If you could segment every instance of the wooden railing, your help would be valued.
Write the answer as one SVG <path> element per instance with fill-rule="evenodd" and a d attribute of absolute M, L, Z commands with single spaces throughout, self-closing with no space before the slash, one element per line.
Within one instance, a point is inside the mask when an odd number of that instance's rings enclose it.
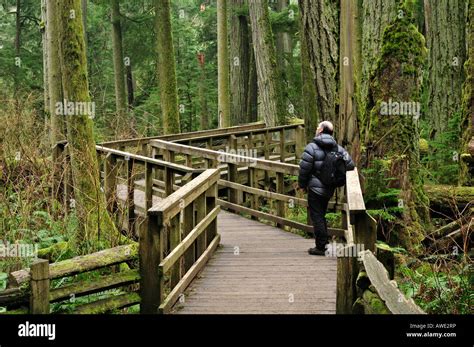
<path fill-rule="evenodd" d="M 345 243 L 337 249 L 337 287 L 336 310 L 337 314 L 366 313 L 420 314 L 425 313 L 411 300 L 407 300 L 399 290 L 395 281 L 389 279 L 387 271 L 375 256 L 376 252 L 377 223 L 366 211 L 357 169 L 347 172 L 345 191 L 345 201 L 342 216 Z M 378 301 L 383 309 L 374 312 L 367 297 Z M 370 284 L 374 287 L 373 291 L 368 288 Z"/>
<path fill-rule="evenodd" d="M 279 227 L 289 227 L 309 233 L 313 233 L 313 228 L 310 222 L 302 223 L 287 218 L 287 209 L 299 206 L 307 209 L 307 200 L 302 197 L 295 196 L 295 181 L 290 179 L 297 177 L 299 170 L 299 166 L 281 162 L 244 156 L 203 148 L 199 148 L 161 140 L 151 140 L 150 146 L 168 158 L 185 157 L 185 162 L 192 166 L 194 157 L 205 158 L 208 167 L 219 167 L 221 171 L 221 177 L 218 183 L 220 190 L 226 191 L 225 197 L 221 196 L 217 202 L 224 208 L 236 212 L 247 214 L 259 220 L 273 222 Z M 260 210 L 259 198 L 265 199 L 270 202 L 270 206 L 275 206 L 275 214 L 268 213 Z M 344 230 L 336 228 L 329 228 L 329 235 L 344 236 Z M 341 204 L 330 202 L 329 209 L 342 208 Z"/>
<path fill-rule="evenodd" d="M 220 208 L 217 204 L 217 184 L 220 174 L 218 169 L 208 169 L 166 198 L 156 204 L 148 210 L 148 226 L 142 232 L 140 236 L 140 257 L 142 313 L 168 313 L 173 305 L 179 298 L 189 284 L 206 263 L 219 244 L 220 237 L 217 231 L 217 218 Z"/>
<path fill-rule="evenodd" d="M 99 145 L 106 147 L 123 150 L 127 148 L 136 151 L 141 150 L 143 154 L 146 153 L 146 146 L 151 140 L 158 139 L 169 141 L 178 141 L 183 139 L 187 139 L 217 135 L 224 135 L 246 130 L 261 129 L 265 127 L 264 122 L 257 122 L 248 124 L 224 128 L 204 130 L 192 132 L 148 137 L 128 139 L 102 142 Z"/>
<path fill-rule="evenodd" d="M 140 303 L 140 297 L 138 291 L 139 271 L 135 269 L 118 272 L 112 267 L 122 263 L 133 262 L 138 258 L 138 248 L 136 243 L 117 247 L 78 257 L 50 264 L 47 260 L 39 259 L 34 262 L 29 269 L 19 270 L 11 273 L 9 279 L 9 289 L 0 293 L 0 305 L 7 308 L 7 313 L 16 314 L 20 313 L 41 314 L 50 313 L 50 304 L 66 302 L 75 304 L 73 310 L 67 312 L 79 314 L 103 313 Z M 81 304 L 75 300 L 80 297 L 87 296 L 93 300 L 92 294 L 115 288 L 123 288 L 122 294 Z M 88 272 L 107 269 L 108 274 L 102 274 L 86 281 L 80 281 L 67 284 L 62 284 L 66 278 Z"/>

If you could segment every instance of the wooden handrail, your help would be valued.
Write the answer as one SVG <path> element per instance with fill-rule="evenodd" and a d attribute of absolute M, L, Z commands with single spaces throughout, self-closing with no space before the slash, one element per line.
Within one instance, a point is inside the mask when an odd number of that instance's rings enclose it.
<path fill-rule="evenodd" d="M 196 169 L 191 168 L 186 166 L 148 157 L 127 152 L 101 146 L 97 145 L 95 149 L 99 152 L 108 154 L 110 153 L 116 156 L 132 159 L 136 162 L 144 164 L 146 163 L 154 165 L 162 169 L 168 168 L 179 174 L 195 173 L 202 172 L 202 170 Z"/>
<path fill-rule="evenodd" d="M 156 148 L 168 150 L 177 153 L 199 156 L 204 158 L 213 160 L 224 163 L 247 167 L 250 166 L 254 168 L 292 175 L 298 175 L 299 171 L 299 166 L 297 165 L 263 159 L 244 156 L 208 149 L 201 148 L 160 140 L 153 140 L 149 142 L 151 146 Z"/>
<path fill-rule="evenodd" d="M 396 282 L 389 279 L 387 270 L 385 268 L 382 263 L 381 264 L 370 250 L 367 250 L 360 253 L 363 264 L 366 272 L 371 284 L 373 285 L 381 299 L 382 299 L 392 314 L 426 314 L 423 310 L 415 304 L 415 302 L 411 299 L 408 300 L 396 286 Z"/>
<path fill-rule="evenodd" d="M 98 145 L 105 146 L 126 146 L 146 144 L 151 140 L 156 139 L 161 139 L 169 141 L 175 141 L 180 140 L 186 138 L 191 138 L 203 136 L 210 136 L 213 134 L 229 134 L 234 132 L 239 129 L 257 129 L 264 128 L 265 124 L 261 122 L 247 124 L 224 128 L 204 130 L 198 131 L 175 134 L 154 136 L 148 137 L 129 139 L 118 140 L 102 142 Z"/>
<path fill-rule="evenodd" d="M 346 197 L 349 211 L 354 213 L 365 212 L 365 205 L 361 187 L 360 185 L 359 176 L 357 168 L 353 168 L 355 169 L 351 171 L 347 171 L 346 176 L 346 183 L 345 187 L 346 193 Z"/>

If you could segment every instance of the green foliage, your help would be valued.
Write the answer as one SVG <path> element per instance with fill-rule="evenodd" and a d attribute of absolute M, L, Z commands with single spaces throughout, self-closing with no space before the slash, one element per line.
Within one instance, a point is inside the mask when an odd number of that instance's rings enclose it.
<path fill-rule="evenodd" d="M 429 149 L 428 153 L 429 154 L 422 158 L 422 163 L 425 169 L 428 178 L 432 183 L 439 184 L 457 184 L 459 178 L 460 162 L 460 143 L 462 131 L 461 126 L 461 118 L 459 113 L 456 113 L 449 119 L 446 131 L 438 135 L 436 139 L 428 140 Z M 426 124 L 423 131 L 426 133 L 428 130 Z"/>
<path fill-rule="evenodd" d="M 424 263 L 414 269 L 405 265 L 398 268 L 400 279 L 396 279 L 400 288 L 408 298 L 413 298 L 418 305 L 428 313 L 437 314 L 468 314 L 474 312 L 474 294 L 472 290 L 473 279 L 472 272 L 472 264 L 468 265 L 462 263 L 452 263 L 445 267 L 441 268 L 432 264 Z"/>

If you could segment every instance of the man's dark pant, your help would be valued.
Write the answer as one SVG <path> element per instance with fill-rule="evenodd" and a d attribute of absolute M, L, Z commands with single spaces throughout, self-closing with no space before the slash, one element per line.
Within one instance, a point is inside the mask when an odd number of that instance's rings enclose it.
<path fill-rule="evenodd" d="M 316 244 L 317 249 L 324 250 L 329 238 L 327 230 L 327 223 L 325 217 L 329 200 L 330 198 L 325 197 L 317 194 L 310 190 L 309 189 L 308 196 L 308 202 L 310 215 L 313 225 Z"/>

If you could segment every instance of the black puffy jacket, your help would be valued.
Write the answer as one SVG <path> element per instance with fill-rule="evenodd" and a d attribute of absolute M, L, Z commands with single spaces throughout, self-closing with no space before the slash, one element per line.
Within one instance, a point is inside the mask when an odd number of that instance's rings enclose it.
<path fill-rule="evenodd" d="M 321 168 L 327 152 L 332 151 L 337 151 L 343 155 L 346 163 L 346 168 L 348 171 L 353 170 L 355 166 L 349 154 L 343 147 L 339 146 L 335 140 L 331 135 L 322 133 L 316 136 L 311 143 L 307 145 L 302 155 L 300 163 L 300 168 L 298 180 L 299 186 L 302 188 L 310 188 L 315 193 L 330 198 L 334 193 L 335 188 L 324 185 L 318 177 Z"/>

